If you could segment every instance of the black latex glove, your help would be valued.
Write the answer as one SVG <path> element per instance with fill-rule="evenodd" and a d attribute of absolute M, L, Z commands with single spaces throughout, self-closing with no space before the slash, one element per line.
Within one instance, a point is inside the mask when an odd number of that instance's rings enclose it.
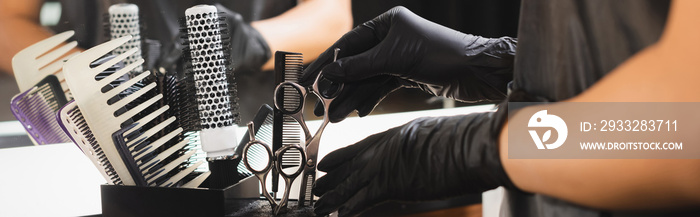
<path fill-rule="evenodd" d="M 408 201 L 419 201 L 441 199 L 471 193 L 479 193 L 501 186 L 515 188 L 502 167 L 499 155 L 498 137 L 505 115 L 505 109 L 498 112 L 479 113 L 460 116 L 419 118 L 406 124 L 369 137 L 357 143 L 330 153 L 323 158 L 318 165 L 319 170 L 327 172 L 325 176 L 318 179 L 313 189 L 313 193 L 321 197 L 315 205 L 315 212 L 319 215 L 325 215 L 335 210 L 339 211 L 340 216 L 350 216 L 359 214 L 363 211 L 382 202 L 391 200 Z"/>
<path fill-rule="evenodd" d="M 300 84 L 309 87 L 322 69 L 325 77 L 333 81 L 346 83 L 346 88 L 331 106 L 331 121 L 336 122 L 341 120 L 353 110 L 357 110 L 360 116 L 365 116 L 389 93 L 401 87 L 420 88 L 430 94 L 452 98 L 462 101 L 502 100 L 506 95 L 506 85 L 512 78 L 512 68 L 517 40 L 507 37 L 491 39 L 462 33 L 429 21 L 422 18 L 403 7 L 396 7 L 381 15 L 357 27 L 343 36 L 304 71 Z M 332 62 L 335 48 L 341 48 L 336 62 Z M 316 114 L 320 116 L 322 112 L 317 104 Z M 351 92 L 351 90 L 366 90 L 361 93 Z M 365 82 L 371 78 L 373 82 Z"/>
<path fill-rule="evenodd" d="M 242 16 L 217 3 L 216 6 L 218 11 L 222 13 L 225 18 L 226 30 L 227 28 L 230 45 L 230 60 L 232 61 L 233 71 L 234 74 L 243 73 L 253 73 L 261 71 L 261 66 L 271 58 L 271 52 L 269 46 L 265 40 L 259 32 L 243 20 Z"/>

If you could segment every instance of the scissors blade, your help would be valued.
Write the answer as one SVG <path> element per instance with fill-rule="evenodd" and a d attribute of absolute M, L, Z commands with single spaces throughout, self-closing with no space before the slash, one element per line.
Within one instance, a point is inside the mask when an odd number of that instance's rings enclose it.
<path fill-rule="evenodd" d="M 308 201 L 308 206 L 313 206 L 313 201 L 312 188 L 315 181 L 318 152 L 320 141 L 321 136 L 325 127 L 328 123 L 327 118 L 324 118 L 321 127 L 316 134 L 312 138 L 306 147 L 306 156 L 307 158 L 305 164 L 301 188 L 300 187 L 299 206 L 307 206 L 306 202 Z"/>
<path fill-rule="evenodd" d="M 314 184 L 316 176 L 316 169 L 319 146 L 321 136 L 325 128 L 330 123 L 329 114 L 329 107 L 330 105 L 337 95 L 343 88 L 342 82 L 331 96 L 326 96 L 319 90 L 319 83 L 322 72 L 319 72 L 312 86 L 312 91 L 320 100 L 324 108 L 324 113 L 323 120 L 321 125 L 313 137 L 309 140 L 307 140 L 306 150 L 307 160 L 304 170 L 303 182 L 301 186 L 299 200 L 299 206 L 313 206 L 313 199 L 312 188 Z M 334 61 L 336 61 L 340 48 L 335 49 Z"/>
<path fill-rule="evenodd" d="M 300 193 L 299 197 L 298 206 L 303 207 L 309 206 L 313 206 L 313 200 L 312 187 L 314 183 L 315 179 L 315 170 L 310 172 L 306 170 L 305 171 L 303 175 L 302 181 L 300 189 Z"/>

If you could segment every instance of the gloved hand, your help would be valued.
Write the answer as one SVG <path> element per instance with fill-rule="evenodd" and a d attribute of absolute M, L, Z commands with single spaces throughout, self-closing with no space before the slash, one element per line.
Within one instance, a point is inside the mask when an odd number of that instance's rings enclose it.
<path fill-rule="evenodd" d="M 232 61 L 233 71 L 234 74 L 243 73 L 253 73 L 261 71 L 261 66 L 271 58 L 271 51 L 266 41 L 259 32 L 243 20 L 242 16 L 217 3 L 215 5 L 218 11 L 222 13 L 225 18 L 224 23 L 228 32 L 230 45 L 230 61 Z"/>
<path fill-rule="evenodd" d="M 471 193 L 478 193 L 501 186 L 516 189 L 502 167 L 499 155 L 498 136 L 506 115 L 504 110 L 496 112 L 488 112 L 459 116 L 419 118 L 406 124 L 369 137 L 357 143 L 330 153 L 323 158 L 318 165 L 319 170 L 327 172 L 325 176 L 318 179 L 312 192 L 320 198 L 315 205 L 316 215 L 325 215 L 335 210 L 339 211 L 340 216 L 349 216 L 356 215 L 375 205 L 387 200 L 412 201 L 440 199 Z"/>
<path fill-rule="evenodd" d="M 517 40 L 507 37 L 492 39 L 465 34 L 426 20 L 413 13 L 407 9 L 399 6 L 394 8 L 372 20 L 362 24 L 343 36 L 304 71 L 300 83 L 305 86 L 310 86 L 319 72 L 323 71 L 325 77 L 333 81 L 345 83 L 346 88 L 336 99 L 331 107 L 331 121 L 336 122 L 343 119 L 353 110 L 357 110 L 360 116 L 365 116 L 389 93 L 401 87 L 420 88 L 426 92 L 438 96 L 443 96 L 465 101 L 502 100 L 506 95 L 506 85 L 512 78 L 512 68 Z M 332 62 L 335 47 L 340 49 L 337 62 Z M 316 114 L 322 113 L 317 104 Z M 362 90 L 360 94 L 351 90 Z M 366 79 L 373 79 L 369 84 Z"/>

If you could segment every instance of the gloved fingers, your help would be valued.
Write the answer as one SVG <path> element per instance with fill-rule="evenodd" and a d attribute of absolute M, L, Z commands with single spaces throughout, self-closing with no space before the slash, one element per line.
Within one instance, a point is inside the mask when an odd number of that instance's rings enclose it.
<path fill-rule="evenodd" d="M 332 123 L 340 122 L 352 112 L 357 111 L 359 116 L 363 117 L 369 114 L 388 94 L 401 87 L 399 83 L 395 80 L 399 79 L 388 75 L 383 75 L 356 82 L 348 83 L 345 85 L 349 87 L 347 91 L 343 91 L 330 106 L 330 118 Z"/>
<path fill-rule="evenodd" d="M 372 186 L 371 182 L 368 186 L 361 189 L 354 195 L 344 203 L 338 208 L 338 213 L 340 217 L 349 216 L 354 216 L 358 215 L 381 202 L 380 198 L 376 197 L 377 193 L 382 191 L 382 189 L 375 189 L 376 191 L 372 190 Z"/>
<path fill-rule="evenodd" d="M 371 113 L 374 109 L 387 95 L 403 86 L 397 82 L 392 82 L 381 89 L 376 93 L 367 98 L 364 103 L 360 104 L 356 109 L 359 117 L 364 117 Z M 396 81 L 398 79 L 392 79 L 392 81 Z"/>
<path fill-rule="evenodd" d="M 360 95 L 361 93 L 353 93 L 356 88 L 348 85 L 345 87 L 349 89 L 344 89 L 341 94 L 339 94 L 329 107 L 330 114 L 329 117 L 331 122 L 335 123 L 339 122 L 343 120 L 353 111 L 354 111 L 356 106 L 354 101 L 347 99 L 349 94 L 351 96 L 356 95 Z M 323 116 L 325 113 L 325 109 L 323 105 L 319 99 L 315 104 L 314 109 L 314 115 L 319 116 Z"/>
<path fill-rule="evenodd" d="M 319 58 L 306 69 L 303 74 L 300 83 L 305 86 L 311 85 L 317 74 L 323 69 L 324 73 L 329 73 L 329 79 L 336 81 L 354 81 L 363 79 L 376 74 L 374 70 L 367 72 L 362 69 L 371 68 L 374 64 L 371 62 L 366 62 L 376 59 L 380 44 L 388 34 L 393 22 L 395 16 L 403 14 L 417 16 L 404 7 L 398 6 L 355 28 L 343 36 L 333 45 L 319 56 Z M 335 48 L 341 48 L 338 57 L 338 63 L 333 63 L 334 52 Z M 349 71 L 339 71 L 338 68 L 350 67 Z M 329 68 L 326 65 L 336 65 Z M 335 71 L 333 72 L 324 72 L 328 70 Z M 385 56 L 391 54 L 381 54 Z M 343 61 L 342 59 L 351 57 Z M 354 75 L 347 75 L 352 73 Z"/>
<path fill-rule="evenodd" d="M 338 59 L 359 54 L 368 50 L 377 45 L 382 40 L 374 35 L 376 30 L 360 25 L 344 35 L 325 51 L 311 64 L 305 69 L 299 83 L 303 86 L 310 86 L 314 81 L 319 72 L 327 65 L 333 62 L 333 59 L 335 55 L 335 49 L 339 47 Z"/>
<path fill-rule="evenodd" d="M 374 110 L 374 109 L 384 97 L 381 97 L 380 99 L 373 101 L 376 103 L 361 105 L 357 110 L 359 118 L 360 117 L 364 117 L 366 116 Z"/>
<path fill-rule="evenodd" d="M 356 158 L 358 154 L 362 153 L 366 153 L 365 149 L 366 149 L 380 142 L 385 139 L 387 132 L 380 133 L 374 134 L 356 143 L 336 150 L 328 154 L 319 162 L 317 166 L 318 170 L 326 172 L 330 172 L 345 163 L 349 161 L 356 161 L 352 158 Z M 357 166 L 351 169 L 358 169 L 361 167 Z"/>
<path fill-rule="evenodd" d="M 318 167 L 320 171 L 325 171 L 328 173 L 317 180 L 313 187 L 313 194 L 320 196 L 332 190 L 348 179 L 351 174 L 358 172 L 362 172 L 371 174 L 375 173 L 377 168 L 367 163 L 379 159 L 375 159 L 376 149 L 372 148 L 387 140 L 387 136 L 391 136 L 392 132 L 384 132 L 369 136 L 368 138 L 364 139 L 357 143 L 337 150 L 328 154 L 321 162 Z"/>
<path fill-rule="evenodd" d="M 414 20 L 421 18 L 407 9 L 399 6 L 362 25 L 374 30 L 375 37 L 380 39 L 389 38 L 386 40 L 382 40 L 375 46 L 361 53 L 341 58 L 334 62 L 329 64 L 323 68 L 322 73 L 327 79 L 338 82 L 350 82 L 362 80 L 371 77 L 384 74 L 399 76 L 409 76 L 411 69 L 426 59 L 433 58 L 430 56 L 426 56 L 430 47 L 420 45 L 428 43 L 428 39 L 420 38 L 402 37 L 402 35 L 409 34 L 421 34 L 417 29 L 412 32 L 404 32 L 411 27 L 405 27 L 414 24 Z M 431 32 L 428 29 L 424 32 Z"/>
<path fill-rule="evenodd" d="M 318 117 L 325 115 L 324 114 L 324 108 L 320 100 L 317 100 L 314 106 L 314 115 Z"/>
<path fill-rule="evenodd" d="M 326 66 L 322 70 L 325 77 L 330 80 L 338 82 L 350 82 L 362 80 L 375 76 L 384 74 L 395 75 L 397 76 L 406 73 L 407 69 L 416 64 L 422 59 L 422 55 L 426 49 L 422 46 L 418 46 L 424 41 L 416 40 L 406 40 L 398 36 L 407 33 L 396 30 L 399 32 L 392 31 L 393 26 L 400 26 L 404 23 L 410 23 L 417 18 L 422 19 L 411 11 L 400 5 L 369 21 L 359 26 L 373 30 L 373 36 L 381 41 L 377 45 L 363 52 L 338 59 L 336 62 L 330 63 Z M 388 37 L 392 40 L 383 40 Z M 419 32 L 409 33 L 408 34 L 414 34 Z"/>
<path fill-rule="evenodd" d="M 325 66 L 322 70 L 323 75 L 325 78 L 335 82 L 343 82 L 343 83 L 360 81 L 372 77 L 384 74 L 386 74 L 385 65 L 389 64 L 385 60 L 392 57 L 384 56 L 390 54 L 379 54 L 383 48 L 379 45 L 359 54 L 342 58 Z"/>
<path fill-rule="evenodd" d="M 314 205 L 314 212 L 316 216 L 325 216 L 329 215 L 333 211 L 337 210 L 337 206 L 327 205 L 328 202 L 325 201 L 329 200 L 333 200 L 334 199 L 332 195 L 328 194 L 327 194 L 320 197 L 319 198 Z"/>
<path fill-rule="evenodd" d="M 352 162 L 346 162 L 335 168 L 322 177 L 318 178 L 314 184 L 312 191 L 314 195 L 319 196 L 323 195 L 334 188 L 340 183 L 344 180 L 353 172 L 350 168 L 352 168 Z"/>
<path fill-rule="evenodd" d="M 329 108 L 330 112 L 330 121 L 336 123 L 345 119 L 350 113 L 361 108 L 362 112 L 359 116 L 365 116 L 389 93 L 399 88 L 400 84 L 396 80 L 397 78 L 387 75 L 383 75 L 361 81 L 348 83 L 345 83 L 344 88 L 331 104 Z M 320 116 L 324 114 L 324 109 L 321 103 L 317 101 L 314 108 L 314 113 L 316 116 Z"/>
<path fill-rule="evenodd" d="M 321 196 L 314 206 L 314 211 L 319 215 L 324 215 L 336 210 L 344 203 L 353 196 L 369 182 L 370 177 L 363 175 L 358 171 L 353 173 L 335 187 L 334 189 L 327 192 Z"/>

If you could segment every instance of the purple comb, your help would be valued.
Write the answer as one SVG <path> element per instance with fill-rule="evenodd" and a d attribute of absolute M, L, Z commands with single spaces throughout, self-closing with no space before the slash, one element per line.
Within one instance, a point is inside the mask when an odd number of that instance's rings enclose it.
<path fill-rule="evenodd" d="M 55 75 L 49 75 L 36 85 L 28 90 L 13 97 L 11 101 L 11 110 L 13 114 L 22 124 L 28 133 L 35 145 L 39 145 L 70 142 L 71 141 L 57 123 L 56 118 L 56 111 L 67 102 L 58 80 Z"/>

